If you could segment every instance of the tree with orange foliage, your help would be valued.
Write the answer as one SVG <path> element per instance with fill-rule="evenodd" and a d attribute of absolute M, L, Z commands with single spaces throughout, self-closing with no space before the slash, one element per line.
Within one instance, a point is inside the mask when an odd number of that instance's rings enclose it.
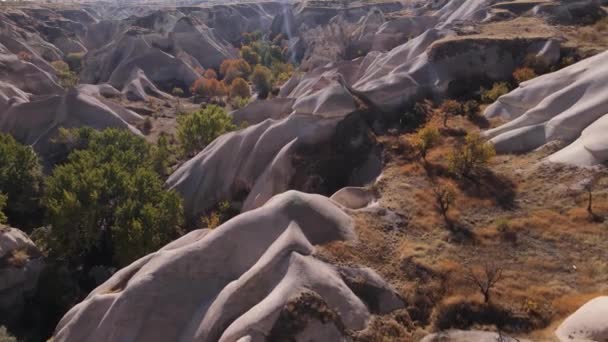
<path fill-rule="evenodd" d="M 218 97 L 222 97 L 227 95 L 228 90 L 224 82 L 219 81 L 216 79 L 203 77 L 196 80 L 191 87 L 190 91 L 198 96 L 207 98 Z"/>
<path fill-rule="evenodd" d="M 249 63 L 243 59 L 229 59 L 223 61 L 220 67 L 220 74 L 223 78 L 224 82 L 229 86 L 236 77 L 247 78 L 251 73 L 252 69 Z"/>
<path fill-rule="evenodd" d="M 203 77 L 207 79 L 213 79 L 217 80 L 218 78 L 217 72 L 213 69 L 209 68 L 211 69 L 208 69 L 204 72 Z"/>

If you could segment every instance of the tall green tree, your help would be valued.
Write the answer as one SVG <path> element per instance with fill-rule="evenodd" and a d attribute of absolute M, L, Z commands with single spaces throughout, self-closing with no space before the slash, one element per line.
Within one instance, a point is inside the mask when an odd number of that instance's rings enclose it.
<path fill-rule="evenodd" d="M 8 218 L 8 223 L 21 228 L 30 228 L 40 223 L 39 219 L 41 215 L 40 197 L 41 195 L 42 175 L 41 168 L 38 157 L 31 147 L 20 144 L 10 135 L 0 133 L 0 192 L 6 196 L 6 207 L 4 212 Z"/>
<path fill-rule="evenodd" d="M 191 155 L 202 150 L 207 145 L 221 135 L 236 129 L 236 126 L 232 123 L 232 119 L 223 108 L 215 105 L 209 105 L 203 109 L 181 116 L 177 118 L 178 124 L 178 128 L 177 132 L 179 142 L 185 154 Z"/>
<path fill-rule="evenodd" d="M 66 163 L 56 167 L 47 181 L 44 200 L 51 229 L 44 238 L 50 253 L 66 260 L 73 265 L 102 265 L 123 266 L 148 253 L 155 251 L 179 235 L 183 214 L 181 199 L 175 192 L 165 190 L 161 179 L 154 169 L 151 147 L 142 139 L 125 130 L 109 129 L 103 131 L 73 132 L 81 140 L 78 148 L 70 153 Z"/>

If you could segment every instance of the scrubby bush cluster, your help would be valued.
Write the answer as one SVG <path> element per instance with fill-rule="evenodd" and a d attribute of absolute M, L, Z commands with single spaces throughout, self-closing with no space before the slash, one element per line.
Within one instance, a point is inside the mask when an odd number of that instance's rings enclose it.
<path fill-rule="evenodd" d="M 208 144 L 221 135 L 237 128 L 232 122 L 231 118 L 222 107 L 210 105 L 201 110 L 187 114 L 178 117 L 178 129 L 177 134 L 179 142 L 185 154 L 190 155 L 202 150 Z"/>
<path fill-rule="evenodd" d="M 57 75 L 59 79 L 59 83 L 62 87 L 67 88 L 72 88 L 79 84 L 79 80 L 78 75 L 70 69 L 70 66 L 66 62 L 59 60 L 60 61 L 55 61 L 51 63 L 51 64 L 55 70 Z"/>
<path fill-rule="evenodd" d="M 509 86 L 507 82 L 498 82 L 493 85 L 491 89 L 481 88 L 481 99 L 483 103 L 492 103 L 496 101 L 500 97 L 508 93 L 510 90 Z"/>
<path fill-rule="evenodd" d="M 459 176 L 467 178 L 477 171 L 486 166 L 490 159 L 495 156 L 496 152 L 492 144 L 488 143 L 477 133 L 468 133 L 463 144 L 455 148 L 449 157 L 449 165 L 450 171 Z"/>

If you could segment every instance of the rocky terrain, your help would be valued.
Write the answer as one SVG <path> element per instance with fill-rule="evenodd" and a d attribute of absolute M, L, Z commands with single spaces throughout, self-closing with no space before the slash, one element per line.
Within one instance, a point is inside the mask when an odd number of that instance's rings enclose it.
<path fill-rule="evenodd" d="M 606 168 L 608 140 L 604 134 L 608 104 L 608 2 L 601 0 L 412 0 L 202 1 L 186 0 L 169 3 L 161 1 L 94 2 L 0 2 L 0 215 L 0 325 L 23 341 L 392 341 L 608 341 L 608 245 Z M 41 164 L 26 175 L 19 173 L 25 163 Z"/>

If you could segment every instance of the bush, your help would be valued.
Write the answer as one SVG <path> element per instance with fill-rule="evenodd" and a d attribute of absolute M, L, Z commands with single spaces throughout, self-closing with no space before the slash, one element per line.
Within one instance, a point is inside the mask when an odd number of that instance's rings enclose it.
<path fill-rule="evenodd" d="M 218 76 L 215 70 L 211 68 L 209 68 L 204 72 L 203 77 L 210 80 L 217 80 L 218 78 Z"/>
<path fill-rule="evenodd" d="M 236 129 L 230 117 L 223 108 L 213 105 L 209 105 L 205 109 L 180 116 L 177 120 L 178 124 L 177 133 L 178 139 L 183 150 L 186 155 L 191 155 L 203 149 L 207 145 L 221 135 Z"/>
<path fill-rule="evenodd" d="M 480 104 L 477 101 L 473 100 L 469 100 L 468 102 L 467 100 L 463 106 L 463 110 L 465 114 L 469 120 L 473 120 L 477 118 L 479 113 L 480 108 Z"/>
<path fill-rule="evenodd" d="M 97 265 L 122 267 L 147 254 L 155 251 L 178 236 L 183 214 L 181 199 L 174 191 L 165 191 L 163 182 L 153 169 L 151 149 L 145 140 L 125 130 L 109 129 L 99 132 L 88 129 L 88 136 L 81 147 L 70 154 L 66 163 L 55 168 L 47 180 L 44 201 L 51 231 L 42 237 L 50 255 L 65 260 L 71 265 L 89 267 Z M 78 136 L 87 136 L 77 130 L 72 133 Z"/>
<path fill-rule="evenodd" d="M 65 60 L 68 65 L 70 70 L 72 70 L 76 72 L 80 72 L 82 68 L 82 61 L 84 54 L 82 53 L 69 53 L 65 58 Z"/>
<path fill-rule="evenodd" d="M 465 143 L 455 148 L 449 156 L 449 170 L 459 176 L 468 177 L 481 168 L 485 167 L 492 157 L 494 157 L 496 153 L 492 144 L 485 142 L 483 138 L 477 133 L 469 133 L 465 139 Z"/>
<path fill-rule="evenodd" d="M 490 90 L 486 90 L 485 88 L 481 88 L 481 98 L 482 102 L 487 103 L 492 103 L 496 101 L 499 97 L 504 95 L 509 92 L 509 85 L 505 82 L 496 82 Z"/>
<path fill-rule="evenodd" d="M 244 107 L 248 104 L 250 99 L 248 98 L 247 98 L 236 97 L 231 99 L 230 104 L 233 110 L 240 109 Z"/>
<path fill-rule="evenodd" d="M 191 92 L 196 95 L 205 98 L 222 97 L 227 95 L 228 91 L 224 83 L 213 78 L 206 78 L 202 77 L 195 81 L 191 87 Z"/>
<path fill-rule="evenodd" d="M 143 123 L 142 128 L 142 132 L 146 135 L 148 135 L 151 131 L 153 127 L 152 121 L 151 121 L 150 117 L 146 117 Z"/>
<path fill-rule="evenodd" d="M 253 66 L 258 64 L 262 61 L 261 60 L 260 56 L 249 46 L 243 46 L 240 51 L 240 54 L 242 58 L 243 59 L 249 64 Z"/>
<path fill-rule="evenodd" d="M 240 78 L 235 78 L 230 89 L 230 95 L 231 99 L 239 97 L 243 99 L 248 99 L 251 95 L 249 84 L 242 78 L 238 77 Z"/>
<path fill-rule="evenodd" d="M 31 227 L 38 224 L 41 209 L 40 202 L 42 179 L 42 173 L 40 164 L 37 156 L 31 147 L 19 144 L 12 136 L 0 133 L 0 193 L 3 193 L 7 198 L 6 207 L 4 211 L 10 224 L 21 228 L 26 227 Z"/>
<path fill-rule="evenodd" d="M 420 157 L 425 161 L 428 151 L 438 143 L 441 137 L 440 133 L 438 129 L 433 127 L 426 127 L 417 132 L 415 145 L 419 152 Z"/>
<path fill-rule="evenodd" d="M 255 68 L 251 76 L 251 80 L 255 87 L 258 93 L 261 98 L 266 98 L 272 88 L 273 84 L 273 79 L 271 70 L 263 66 L 259 65 L 255 67 Z"/>
<path fill-rule="evenodd" d="M 51 63 L 51 64 L 55 70 L 57 75 L 59 79 L 59 83 L 62 87 L 67 88 L 72 88 L 76 86 L 79 82 L 79 78 L 78 78 L 77 74 L 70 70 L 69 66 L 66 62 L 62 61 L 55 61 Z"/>
<path fill-rule="evenodd" d="M 477 324 L 482 325 L 496 325 L 500 327 L 508 324 L 512 321 L 511 314 L 507 311 L 495 305 L 481 303 L 470 300 L 453 300 L 442 304 L 437 307 L 434 322 L 435 328 L 439 330 L 456 329 L 468 329 Z"/>
<path fill-rule="evenodd" d="M 519 84 L 537 77 L 537 75 L 533 69 L 526 67 L 516 69 L 513 73 L 513 77 L 517 83 L 518 84 Z"/>
<path fill-rule="evenodd" d="M 439 109 L 443 115 L 443 126 L 447 128 L 447 122 L 449 118 L 450 117 L 458 115 L 463 115 L 464 113 L 463 106 L 458 101 L 452 100 L 445 100 L 442 104 Z"/>
<path fill-rule="evenodd" d="M 251 65 L 243 59 L 230 59 L 222 62 L 220 69 L 220 74 L 222 75 L 223 79 L 226 84 L 231 85 L 233 81 L 237 78 L 248 78 L 252 71 Z"/>

